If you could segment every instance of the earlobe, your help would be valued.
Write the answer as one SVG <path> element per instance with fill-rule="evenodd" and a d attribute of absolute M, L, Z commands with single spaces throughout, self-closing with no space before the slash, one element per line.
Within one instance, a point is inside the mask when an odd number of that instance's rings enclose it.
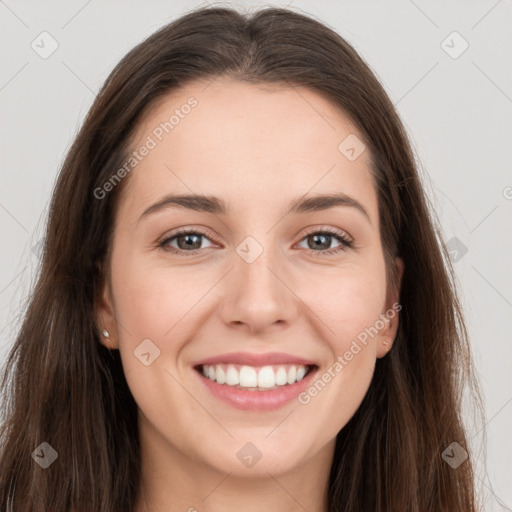
<path fill-rule="evenodd" d="M 392 349 L 395 338 L 396 330 L 392 325 L 388 325 L 381 333 L 377 348 L 377 358 L 382 358 Z M 388 323 L 391 324 L 391 321 Z"/>
<path fill-rule="evenodd" d="M 113 349 L 118 348 L 117 343 L 117 333 L 112 298 L 110 288 L 106 282 L 103 282 L 95 304 L 95 319 L 101 343 L 109 349 Z"/>
<path fill-rule="evenodd" d="M 397 330 L 398 322 L 398 313 L 396 313 L 395 318 L 389 320 L 387 325 L 381 333 L 380 340 L 381 345 L 377 349 L 378 353 L 377 356 L 379 358 L 384 356 L 390 351 L 393 346 L 395 339 Z"/>

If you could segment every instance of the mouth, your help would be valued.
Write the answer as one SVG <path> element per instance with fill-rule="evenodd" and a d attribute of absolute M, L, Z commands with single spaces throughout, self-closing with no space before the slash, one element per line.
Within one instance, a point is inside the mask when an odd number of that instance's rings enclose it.
<path fill-rule="evenodd" d="M 318 368 L 316 364 L 282 364 L 259 366 L 253 366 L 228 363 L 220 363 L 216 364 L 203 364 L 197 365 L 193 368 L 204 378 L 223 386 L 238 390 L 258 392 L 270 391 L 280 389 L 291 386 L 301 381 Z"/>
<path fill-rule="evenodd" d="M 245 352 L 233 352 L 218 355 L 197 361 L 191 365 L 202 389 L 216 400 L 235 408 L 246 411 L 272 411 L 292 403 L 306 388 L 312 384 L 315 374 L 319 371 L 319 365 L 313 360 L 305 359 L 296 355 L 282 352 L 267 352 L 263 353 Z"/>

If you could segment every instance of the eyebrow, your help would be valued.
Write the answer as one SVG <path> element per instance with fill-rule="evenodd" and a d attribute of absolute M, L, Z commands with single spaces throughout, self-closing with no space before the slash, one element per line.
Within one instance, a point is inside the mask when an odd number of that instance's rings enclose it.
<path fill-rule="evenodd" d="M 147 208 L 140 217 L 139 221 L 149 215 L 165 209 L 174 207 L 215 214 L 216 215 L 226 215 L 228 212 L 227 204 L 221 199 L 214 196 L 200 195 L 193 194 L 185 195 L 179 195 L 169 194 Z M 319 195 L 306 198 L 303 196 L 293 201 L 288 205 L 289 209 L 288 213 L 293 213 L 297 214 L 304 213 L 322 211 L 336 207 L 352 207 L 364 215 L 371 225 L 371 220 L 367 211 L 362 204 L 355 199 L 343 193 L 335 193 L 337 194 Z"/>

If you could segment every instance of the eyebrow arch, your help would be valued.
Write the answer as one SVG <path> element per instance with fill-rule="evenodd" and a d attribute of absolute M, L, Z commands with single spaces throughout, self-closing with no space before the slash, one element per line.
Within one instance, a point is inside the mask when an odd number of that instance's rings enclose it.
<path fill-rule="evenodd" d="M 314 196 L 307 198 L 302 197 L 292 202 L 290 205 L 289 213 L 301 213 L 321 211 L 335 207 L 342 206 L 354 208 L 365 216 L 369 223 L 371 224 L 371 220 L 367 211 L 361 203 L 355 199 L 343 193 L 334 193 L 336 194 L 320 195 Z"/>
<path fill-rule="evenodd" d="M 194 194 L 184 195 L 179 195 L 169 194 L 146 209 L 139 218 L 139 221 L 143 218 L 149 215 L 170 207 L 189 209 L 200 212 L 204 212 L 219 215 L 224 215 L 228 213 L 228 208 L 225 202 L 221 199 L 214 196 L 198 195 Z M 296 214 L 321 211 L 335 207 L 342 206 L 354 208 L 363 214 L 371 225 L 371 220 L 367 211 L 359 201 L 343 193 L 335 193 L 337 194 L 319 195 L 306 198 L 303 196 L 293 201 L 288 205 L 289 209 L 288 213 L 294 213 Z"/>

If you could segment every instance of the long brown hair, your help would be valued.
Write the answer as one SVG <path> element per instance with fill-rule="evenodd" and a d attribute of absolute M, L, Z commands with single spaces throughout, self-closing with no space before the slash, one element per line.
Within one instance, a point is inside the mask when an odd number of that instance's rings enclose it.
<path fill-rule="evenodd" d="M 372 157 L 372 171 L 378 193 L 381 233 L 390 286 L 398 281 L 393 258 L 400 255 L 405 265 L 400 294 L 401 312 L 399 329 L 392 349 L 386 357 L 378 359 L 369 391 L 355 414 L 337 436 L 328 490 L 329 511 L 475 512 L 474 465 L 471 455 L 455 469 L 441 454 L 455 442 L 470 453 L 461 413 L 462 391 L 469 385 L 476 407 L 483 408 L 471 361 L 467 334 L 454 282 L 453 271 L 425 194 L 408 138 L 394 107 L 376 77 L 350 44 L 327 26 L 306 15 L 286 9 L 268 8 L 247 15 L 230 8 L 197 8 L 159 30 L 128 53 L 107 78 L 64 161 L 52 196 L 40 273 L 20 329 L 5 365 L 2 384 L 4 394 L 0 460 L 0 509 L 10 511 L 132 511 L 140 477 L 137 407 L 127 385 L 118 351 L 109 351 L 100 343 L 93 308 L 108 265 L 117 202 L 129 176 L 100 200 L 95 193 L 127 159 L 130 139 L 142 115 L 164 95 L 195 80 L 211 80 L 222 75 L 253 83 L 272 83 L 308 87 L 338 106 L 358 127 Z M 46 470 L 35 463 L 34 450 L 49 450 L 47 442 L 59 457 Z"/>

